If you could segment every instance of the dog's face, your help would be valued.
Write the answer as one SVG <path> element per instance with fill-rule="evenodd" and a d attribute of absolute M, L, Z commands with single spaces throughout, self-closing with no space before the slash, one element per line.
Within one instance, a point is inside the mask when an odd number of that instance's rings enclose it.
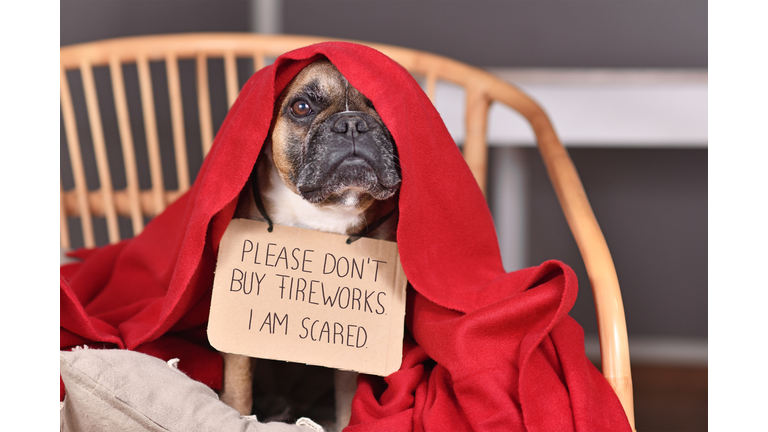
<path fill-rule="evenodd" d="M 286 186 L 309 203 L 321 206 L 341 205 L 354 207 L 361 211 L 366 209 L 374 202 L 388 199 L 396 193 L 401 180 L 394 143 L 390 134 L 370 101 L 349 83 L 330 62 L 322 60 L 308 65 L 288 85 L 276 104 L 275 121 L 271 137 L 272 160 Z"/>

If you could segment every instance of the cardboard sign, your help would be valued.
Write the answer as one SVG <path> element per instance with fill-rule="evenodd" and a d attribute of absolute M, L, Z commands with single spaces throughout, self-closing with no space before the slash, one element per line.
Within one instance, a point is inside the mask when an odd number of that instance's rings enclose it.
<path fill-rule="evenodd" d="M 242 219 L 232 219 L 220 243 L 207 332 L 211 345 L 220 351 L 256 357 L 297 362 L 384 376 L 398 370 L 401 364 L 406 292 L 407 281 L 400 262 L 396 243 L 366 238 L 347 244 L 348 236 L 326 233 L 312 230 L 276 225 L 270 234 L 266 223 Z"/>

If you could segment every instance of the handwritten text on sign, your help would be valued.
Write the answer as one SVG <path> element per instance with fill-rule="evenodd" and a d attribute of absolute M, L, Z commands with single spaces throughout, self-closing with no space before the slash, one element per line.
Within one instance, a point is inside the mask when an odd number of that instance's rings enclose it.
<path fill-rule="evenodd" d="M 275 225 L 272 232 L 267 232 L 267 223 L 233 218 L 220 243 L 208 327 L 209 342 L 220 351 L 257 357 L 305 363 L 385 376 L 399 369 L 401 363 L 405 306 L 406 279 L 400 264 L 396 243 L 364 238 L 347 245 L 345 236 L 298 228 Z"/>

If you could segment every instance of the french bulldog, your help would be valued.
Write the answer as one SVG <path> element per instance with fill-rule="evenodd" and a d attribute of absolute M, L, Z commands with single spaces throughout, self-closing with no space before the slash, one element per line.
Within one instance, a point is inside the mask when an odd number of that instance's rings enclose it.
<path fill-rule="evenodd" d="M 398 194 L 401 176 L 395 144 L 391 135 L 370 100 L 351 85 L 343 75 L 328 60 L 318 60 L 305 67 L 288 85 L 276 102 L 270 134 L 256 163 L 248 185 L 241 192 L 235 217 L 266 221 L 273 223 L 353 236 L 364 236 L 394 241 L 396 236 Z M 224 383 L 220 398 L 243 415 L 251 414 L 253 400 L 252 385 L 257 364 L 255 359 L 223 352 L 224 358 Z M 334 371 L 336 393 L 336 423 L 343 427 L 349 420 L 349 407 L 355 384 L 355 373 Z"/>

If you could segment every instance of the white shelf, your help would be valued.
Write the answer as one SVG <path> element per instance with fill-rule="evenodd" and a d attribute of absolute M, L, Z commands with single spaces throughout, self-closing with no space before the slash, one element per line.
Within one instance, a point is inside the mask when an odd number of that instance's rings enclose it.
<path fill-rule="evenodd" d="M 515 85 L 539 103 L 547 112 L 562 142 L 568 147 L 649 147 L 706 148 L 708 141 L 708 71 L 646 70 L 559 70 L 537 69 L 488 69 L 493 73 Z M 534 146 L 534 137 L 530 128 L 521 116 L 505 106 L 494 104 L 491 108 L 488 137 L 489 144 L 495 146 Z M 460 143 L 464 138 L 464 92 L 458 87 L 441 81 L 436 88 L 435 105 L 455 140 Z"/>

